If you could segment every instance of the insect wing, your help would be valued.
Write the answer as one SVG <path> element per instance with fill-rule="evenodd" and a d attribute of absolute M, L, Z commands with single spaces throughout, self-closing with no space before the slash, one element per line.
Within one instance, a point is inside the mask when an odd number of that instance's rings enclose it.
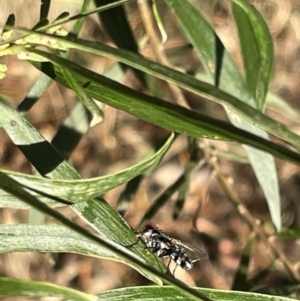
<path fill-rule="evenodd" d="M 173 243 L 183 248 L 184 248 L 185 254 L 192 259 L 193 262 L 203 259 L 207 259 L 208 257 L 207 253 L 203 250 L 202 249 L 189 244 L 185 242 L 183 242 L 179 240 L 173 239 Z"/>

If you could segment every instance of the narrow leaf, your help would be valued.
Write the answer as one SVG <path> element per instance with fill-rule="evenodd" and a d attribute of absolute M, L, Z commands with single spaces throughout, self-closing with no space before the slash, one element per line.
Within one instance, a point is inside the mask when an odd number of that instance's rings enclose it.
<path fill-rule="evenodd" d="M 297 229 L 286 229 L 281 232 L 277 233 L 277 235 L 276 236 L 280 238 L 291 239 L 300 239 L 300 228 L 295 228 Z"/>
<path fill-rule="evenodd" d="M 141 286 L 139 287 L 132 287 L 112 290 L 104 292 L 97 294 L 99 300 L 114 301 L 128 300 L 133 301 L 169 301 L 178 300 L 191 301 L 196 299 L 187 296 L 177 291 L 173 287 L 167 286 L 160 287 L 154 286 Z M 273 300 L 280 301 L 295 301 L 295 299 L 286 298 L 282 297 L 276 297 L 255 293 L 233 291 L 227 290 L 221 290 L 202 288 L 197 288 L 195 289 L 213 300 L 224 301 L 269 301 Z"/>
<path fill-rule="evenodd" d="M 32 187 L 37 191 L 42 191 L 51 195 L 66 199 L 75 203 L 83 201 L 101 195 L 110 190 L 120 185 L 125 183 L 154 166 L 159 162 L 173 141 L 174 135 L 172 134 L 162 147 L 153 155 L 138 163 L 126 169 L 120 171 L 113 174 L 89 179 L 73 180 L 51 179 L 7 171 L 1 171 L 8 175 L 23 185 L 28 188 Z M 0 207 L 22 208 L 26 207 L 25 204 L 16 199 L 15 197 L 5 192 L 0 190 Z M 41 197 L 40 199 L 51 206 L 62 206 L 62 204 L 50 199 Z M 31 193 L 34 195 L 38 195 L 38 193 Z"/>
<path fill-rule="evenodd" d="M 88 256 L 111 260 L 123 263 L 128 265 L 135 269 L 140 270 L 138 266 L 134 264 L 127 259 L 106 248 L 105 248 L 94 242 L 63 226 L 57 225 L 24 225 L 4 225 L 0 226 L 0 254 L 3 254 L 11 252 L 54 252 L 58 253 L 63 252 L 68 253 L 76 253 Z M 124 246 L 123 251 L 129 253 L 134 256 L 131 249 Z M 143 246 L 139 246 L 142 255 L 144 250 Z M 119 248 L 122 248 L 120 244 Z"/>
<path fill-rule="evenodd" d="M 238 27 L 240 31 L 240 37 L 244 58 L 248 88 L 244 83 L 244 79 L 227 52 L 224 56 L 220 82 L 220 88 L 226 92 L 240 99 L 240 103 L 235 105 L 236 108 L 242 106 L 242 100 L 251 106 L 255 106 L 255 101 L 259 108 L 263 106 L 270 81 L 273 61 L 272 40 L 268 29 L 260 14 L 249 4 L 245 4 L 246 1 L 237 1 L 241 6 L 234 5 L 234 10 Z M 200 13 L 187 2 L 176 0 L 165 0 L 171 8 L 199 54 L 204 65 L 209 65 L 210 61 L 206 58 L 215 54 L 215 47 L 213 42 L 214 34 L 211 26 L 207 23 L 202 24 L 203 18 Z M 265 153 L 247 146 L 246 151 L 252 166 L 265 195 L 269 207 L 272 220 L 277 230 L 281 229 L 281 213 L 279 189 L 278 185 L 277 174 L 273 157 Z M 268 136 L 263 130 L 259 129 L 255 123 L 237 114 L 236 110 L 226 106 L 225 108 L 230 121 L 237 127 L 248 131 L 268 140 Z M 264 46 L 260 44 L 267 44 Z"/>
<path fill-rule="evenodd" d="M 126 249 L 123 248 L 124 244 L 118 245 L 115 241 L 121 242 L 126 238 L 131 237 L 131 241 L 137 238 L 135 234 L 125 221 L 106 203 L 104 199 L 97 198 L 97 204 L 101 209 L 101 213 L 105 213 L 105 218 L 97 221 L 99 226 L 103 222 L 109 231 L 105 233 L 102 232 L 102 237 L 93 234 L 84 228 L 76 224 L 61 214 L 40 201 L 36 197 L 25 191 L 19 183 L 0 172 L 0 188 L 14 195 L 26 203 L 39 211 L 52 217 L 67 227 L 86 238 L 112 251 L 125 259 L 126 257 L 133 264 L 140 268 L 141 272 L 147 277 L 153 281 L 160 284 L 162 283 L 158 276 L 165 278 L 163 274 L 153 267 L 146 264 Z M 140 253 L 144 253 L 144 257 L 147 257 L 146 251 L 143 247 Z M 82 208 L 87 211 L 89 210 L 85 203 Z M 117 227 L 118 231 L 113 231 Z M 111 240 L 114 236 L 115 240 Z M 106 239 L 102 238 L 106 236 Z M 110 234 L 114 233 L 113 236 Z"/>
<path fill-rule="evenodd" d="M 57 152 L 49 142 L 45 140 L 37 130 L 20 114 L 13 108 L 6 104 L 4 100 L 0 98 L 0 116 L 1 114 L 0 127 L 4 128 L 6 132 L 15 145 L 17 145 L 28 159 L 42 175 L 46 175 L 50 177 L 62 178 L 62 174 L 66 178 L 78 179 L 80 177 L 76 170 Z"/>
<path fill-rule="evenodd" d="M 71 72 L 67 71 L 66 69 L 62 68 L 61 71 L 67 82 L 69 86 L 74 92 L 79 100 L 91 114 L 92 114 L 93 118 L 91 122 L 91 126 L 93 126 L 101 122 L 102 122 L 104 115 L 103 111 L 101 109 L 95 102 L 85 91 L 84 87 L 81 86 Z"/>
<path fill-rule="evenodd" d="M 0 296 L 22 296 L 31 298 L 34 297 L 55 297 L 62 298 L 66 300 L 89 301 L 95 301 L 99 299 L 96 296 L 88 294 L 65 287 L 43 282 L 23 280 L 1 277 L 0 278 Z"/>
<path fill-rule="evenodd" d="M 256 102 L 258 109 L 261 110 L 264 108 L 266 97 L 268 90 L 272 73 L 274 55 L 272 39 L 270 32 L 262 16 L 254 7 L 254 6 L 247 1 L 243 0 L 231 0 L 233 3 L 233 9 L 236 19 L 244 58 L 244 62 L 247 78 L 247 82 L 250 89 L 254 94 L 254 98 Z"/>
<path fill-rule="evenodd" d="M 62 65 L 77 74 L 78 80 L 82 82 L 86 82 L 90 83 L 86 88 L 91 97 L 101 100 L 114 107 L 125 111 L 142 119 L 170 130 L 181 133 L 185 133 L 191 136 L 201 137 L 215 139 L 228 139 L 259 148 L 282 158 L 288 159 L 298 163 L 300 156 L 288 149 L 242 130 L 236 128 L 225 122 L 199 114 L 184 108 L 138 92 L 90 71 L 62 58 L 56 56 L 33 48 L 32 51 L 49 59 L 56 64 Z M 48 63 L 35 63 L 36 66 L 40 66 L 41 69 L 49 75 L 54 77 L 60 83 L 67 86 L 64 78 L 54 66 Z"/>
<path fill-rule="evenodd" d="M 67 47 L 74 48 L 111 58 L 117 59 L 126 64 L 177 85 L 182 88 L 225 106 L 234 112 L 243 117 L 251 123 L 296 147 L 300 149 L 300 137 L 294 133 L 286 126 L 253 108 L 253 100 L 247 91 L 244 83 L 240 81 L 240 76 L 236 71 L 238 70 L 231 63 L 229 64 L 224 60 L 223 65 L 228 64 L 228 68 L 232 68 L 230 76 L 226 77 L 226 73 L 222 75 L 222 79 L 227 83 L 229 90 L 244 94 L 246 99 L 242 98 L 243 102 L 252 101 L 250 105 L 243 103 L 238 99 L 209 84 L 201 82 L 192 77 L 144 58 L 139 55 L 111 47 L 98 42 L 82 40 L 70 37 L 61 37 L 35 32 L 36 35 L 53 37 L 53 39 L 61 41 Z M 32 32 L 24 29 L 14 29 L 23 32 Z M 225 52 L 224 58 L 227 57 Z"/>
<path fill-rule="evenodd" d="M 166 272 L 166 268 L 162 262 L 149 250 L 145 250 L 145 245 L 136 237 L 132 237 L 132 231 L 129 227 L 126 232 L 121 224 L 124 222 L 119 219 L 119 216 L 116 212 L 115 216 L 110 215 L 110 220 L 107 219 L 107 214 L 105 206 L 103 206 L 103 202 L 92 200 L 76 204 L 71 207 L 92 227 L 97 230 L 97 232 L 109 239 L 116 242 L 120 245 L 125 247 L 132 246 L 125 250 L 133 251 L 137 254 L 149 265 L 164 273 Z M 139 270 L 141 274 L 145 275 L 147 277 L 151 276 L 147 272 L 135 265 L 135 268 Z"/>

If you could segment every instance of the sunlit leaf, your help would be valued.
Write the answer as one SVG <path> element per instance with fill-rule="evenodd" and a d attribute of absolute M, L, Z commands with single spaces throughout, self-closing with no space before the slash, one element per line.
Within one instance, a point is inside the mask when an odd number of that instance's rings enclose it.
<path fill-rule="evenodd" d="M 130 167 L 113 174 L 89 179 L 73 180 L 51 179 L 30 175 L 7 171 L 2 171 L 29 189 L 31 187 L 38 191 L 41 191 L 45 193 L 65 199 L 74 203 L 82 202 L 82 201 L 99 196 L 112 189 L 123 184 L 157 164 L 173 141 L 174 135 L 171 135 L 164 145 L 154 154 L 134 165 Z M 23 208 L 27 206 L 11 195 L 0 190 L 0 207 Z M 49 205 L 54 206 L 62 206 L 62 204 L 48 198 L 40 198 Z M 32 195 L 39 195 L 33 192 Z"/>
<path fill-rule="evenodd" d="M 138 92 L 90 71 L 54 55 L 38 50 L 30 50 L 34 52 L 46 57 L 57 64 L 62 65 L 77 74 L 78 80 L 82 83 L 90 83 L 86 88 L 92 97 L 96 99 L 100 99 L 107 104 L 119 109 L 129 112 L 129 113 L 147 121 L 173 131 L 181 133 L 185 133 L 192 136 L 207 138 L 228 140 L 228 139 L 253 146 L 269 152 L 273 155 L 298 162 L 300 156 L 286 148 L 236 128 L 225 122 L 205 116 L 184 108 Z M 53 77 L 62 84 L 68 85 L 54 65 L 44 63 L 39 67 L 49 75 Z"/>
<path fill-rule="evenodd" d="M 73 289 L 52 284 L 44 282 L 32 281 L 17 279 L 2 277 L 0 277 L 0 296 L 15 296 L 31 297 L 55 297 L 62 298 L 66 300 L 89 301 L 95 301 L 99 299 L 96 296 L 84 293 Z"/>
<path fill-rule="evenodd" d="M 137 301 L 171 301 L 176 300 L 194 301 L 195 299 L 182 294 L 176 290 L 172 287 L 166 286 L 160 287 L 150 286 L 144 287 L 134 287 L 118 289 L 113 290 L 104 292 L 97 294 L 98 297 L 108 301 L 134 300 Z M 240 292 L 236 291 L 224 290 L 209 289 L 203 288 L 196 288 L 197 291 L 202 292 L 206 296 L 213 300 L 224 301 L 267 301 L 274 300 L 275 297 L 256 293 Z M 281 297 L 276 297 L 276 301 L 294 301 L 294 299 L 287 298 Z"/>

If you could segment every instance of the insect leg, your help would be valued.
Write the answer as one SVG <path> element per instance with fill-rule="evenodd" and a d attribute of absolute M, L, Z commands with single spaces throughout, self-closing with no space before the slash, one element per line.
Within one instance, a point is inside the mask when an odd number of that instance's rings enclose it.
<path fill-rule="evenodd" d="M 139 243 L 139 241 L 144 241 L 139 237 L 141 236 L 138 236 L 136 241 L 132 244 L 128 245 L 123 245 L 124 247 L 131 248 Z"/>
<path fill-rule="evenodd" d="M 168 270 L 169 269 L 172 259 L 170 256 L 167 266 Z"/>
<path fill-rule="evenodd" d="M 175 265 L 175 267 L 172 273 L 175 278 L 175 272 L 178 266 L 177 262 Z"/>

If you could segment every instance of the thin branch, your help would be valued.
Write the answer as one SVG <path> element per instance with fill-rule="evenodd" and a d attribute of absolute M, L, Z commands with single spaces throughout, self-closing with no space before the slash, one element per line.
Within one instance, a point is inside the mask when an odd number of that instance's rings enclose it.
<path fill-rule="evenodd" d="M 296 265 L 291 262 L 279 248 L 275 245 L 275 240 L 266 235 L 264 229 L 259 220 L 255 218 L 244 204 L 232 186 L 230 182 L 226 176 L 222 172 L 220 167 L 218 163 L 217 157 L 213 153 L 210 147 L 207 142 L 204 148 L 204 152 L 206 156 L 207 162 L 212 166 L 216 173 L 217 178 L 222 188 L 231 202 L 237 209 L 241 215 L 246 221 L 250 227 L 256 234 L 265 244 L 271 252 L 273 256 L 281 261 L 292 279 L 298 283 L 300 280 L 300 276 L 296 269 Z"/>
<path fill-rule="evenodd" d="M 160 63 L 168 67 L 172 67 L 165 53 L 163 44 L 157 32 L 152 11 L 147 0 L 138 0 L 138 5 L 140 12 L 141 18 L 143 22 L 144 27 L 149 37 L 150 43 L 157 59 Z M 186 101 L 181 89 L 177 86 L 167 83 L 168 88 L 170 93 L 172 97 L 176 102 L 178 104 L 184 107 L 190 108 Z"/>

